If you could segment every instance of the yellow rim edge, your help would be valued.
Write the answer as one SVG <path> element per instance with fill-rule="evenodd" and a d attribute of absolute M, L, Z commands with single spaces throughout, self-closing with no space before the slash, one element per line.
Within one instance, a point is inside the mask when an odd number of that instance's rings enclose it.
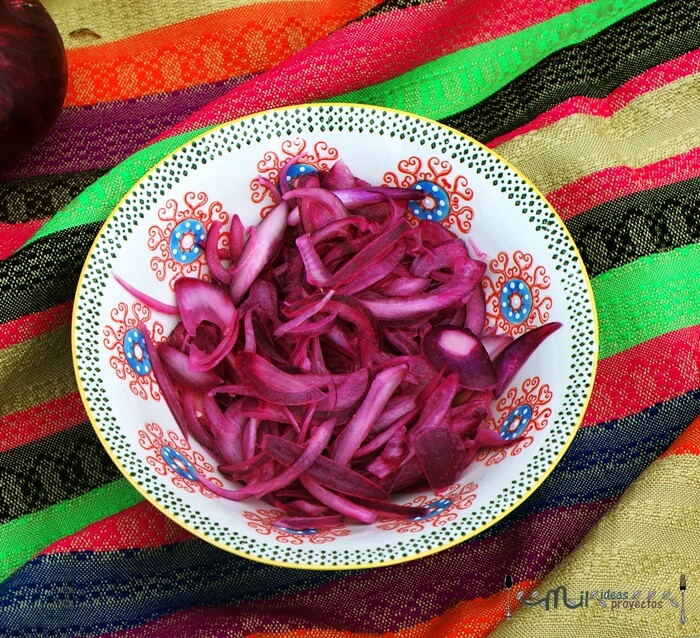
<path fill-rule="evenodd" d="M 527 500 L 553 471 L 570 446 L 579 429 L 590 402 L 598 362 L 599 342 L 598 317 L 591 282 L 577 246 L 563 221 L 541 191 L 520 171 L 497 153 L 473 138 L 453 128 L 431 119 L 402 110 L 380 106 L 355 103 L 330 102 L 299 104 L 265 110 L 210 127 L 207 131 L 195 136 L 152 166 L 133 184 L 107 217 L 91 246 L 81 271 L 74 299 L 71 330 L 71 351 L 74 371 L 80 396 L 92 426 L 108 455 L 125 477 L 138 492 L 164 515 L 195 536 L 221 549 L 239 556 L 269 565 L 286 568 L 331 571 L 376 568 L 404 563 L 434 554 L 464 542 L 483 532 L 504 518 Z M 196 140 L 202 139 L 212 133 L 242 121 L 274 112 L 310 108 L 342 107 L 356 109 L 364 108 L 396 113 L 424 121 L 449 131 L 474 144 L 499 160 L 529 185 L 555 215 L 555 219 L 572 245 L 583 275 L 589 295 L 594 325 L 594 353 L 588 390 L 581 413 L 569 437 L 544 474 L 537 479 L 520 499 L 482 527 L 454 540 L 412 555 L 376 563 L 331 565 L 287 563 L 257 556 L 213 539 L 181 520 L 164 507 L 160 502 L 137 483 L 113 452 L 97 424 L 85 394 L 79 374 L 76 352 L 76 326 L 78 299 L 89 260 L 102 235 L 105 228 L 120 207 L 149 173 Z"/>

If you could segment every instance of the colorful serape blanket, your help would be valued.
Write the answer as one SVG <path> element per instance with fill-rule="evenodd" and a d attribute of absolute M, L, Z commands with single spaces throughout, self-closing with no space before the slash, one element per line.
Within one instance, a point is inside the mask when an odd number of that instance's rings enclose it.
<path fill-rule="evenodd" d="M 700 635 L 700 169 L 700 4 L 692 0 L 201 0 L 43 0 L 64 36 L 71 79 L 63 113 L 48 137 L 0 179 L 0 636 L 345 638 L 522 637 L 662 637 Z M 86 253 L 112 207 L 154 163 L 205 128 L 262 109 L 312 101 L 358 102 L 406 110 L 445 122 L 487 144 L 516 166 L 548 196 L 578 244 L 592 282 L 599 317 L 600 359 L 592 400 L 573 444 L 547 480 L 520 508 L 476 538 L 421 560 L 372 570 L 315 572 L 268 566 L 231 555 L 194 538 L 142 500 L 105 454 L 82 408 L 72 369 L 69 330 L 73 295 Z"/>

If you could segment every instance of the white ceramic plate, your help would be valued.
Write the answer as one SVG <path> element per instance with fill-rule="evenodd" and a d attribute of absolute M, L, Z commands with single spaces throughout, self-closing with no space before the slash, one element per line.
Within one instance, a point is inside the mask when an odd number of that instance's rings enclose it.
<path fill-rule="evenodd" d="M 522 175 L 479 143 L 438 123 L 403 112 L 360 105 L 303 105 L 256 114 L 221 126 L 193 140 L 151 169 L 131 190 L 104 224 L 86 261 L 77 291 L 73 323 L 74 363 L 83 400 L 94 427 L 111 457 L 134 486 L 166 515 L 201 538 L 234 553 L 276 565 L 323 569 L 372 567 L 406 561 L 444 549 L 479 533 L 522 503 L 548 475 L 571 443 L 589 399 L 596 364 L 597 330 L 590 285 L 577 250 L 563 224 L 539 192 Z M 420 520 L 380 519 L 371 526 L 349 523 L 331 529 L 294 532 L 274 525 L 282 512 L 261 501 L 235 503 L 212 495 L 196 478 L 196 471 L 216 479 L 216 461 L 194 441 L 186 442 L 166 407 L 143 350 L 138 324 L 144 321 L 155 341 L 170 332 L 176 319 L 152 311 L 125 292 L 109 274 L 114 271 L 141 290 L 161 300 L 173 300 L 172 283 L 178 276 L 207 276 L 202 253 L 191 241 L 204 237 L 213 220 L 228 221 L 235 212 L 246 225 L 254 225 L 272 204 L 269 193 L 257 180 L 258 173 L 275 182 L 284 163 L 302 151 L 306 154 L 304 170 L 326 169 L 341 157 L 356 175 L 372 183 L 411 187 L 418 183 L 434 197 L 427 208 L 412 206 L 416 214 L 431 216 L 457 234 L 466 235 L 488 256 L 489 267 L 484 280 L 489 325 L 514 336 L 549 321 L 560 321 L 564 326 L 542 344 L 492 408 L 492 428 L 521 437 L 506 447 L 482 451 L 456 484 L 436 494 L 431 491 L 400 495 L 395 502 L 431 505 L 431 515 Z"/>

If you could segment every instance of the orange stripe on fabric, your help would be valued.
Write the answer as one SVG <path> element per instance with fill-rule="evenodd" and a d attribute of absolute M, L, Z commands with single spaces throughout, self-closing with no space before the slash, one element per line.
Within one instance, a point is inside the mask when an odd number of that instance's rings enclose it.
<path fill-rule="evenodd" d="M 47 220 L 45 219 L 36 219 L 25 222 L 17 223 L 12 223 L 0 222 L 0 260 L 5 259 L 11 255 L 36 233 Z"/>
<path fill-rule="evenodd" d="M 25 316 L 0 325 L 0 349 L 26 341 L 41 334 L 70 323 L 72 310 L 72 302 L 67 302 L 46 310 Z"/>
<path fill-rule="evenodd" d="M 662 454 L 659 458 L 664 458 L 670 456 L 687 454 L 700 456 L 700 416 L 690 424 L 669 448 L 667 451 Z"/>
<path fill-rule="evenodd" d="M 54 543 L 40 553 L 49 554 L 83 551 L 105 552 L 126 549 L 146 549 L 194 539 L 191 534 L 156 510 L 150 503 L 144 501 L 90 525 L 78 532 Z"/>
<path fill-rule="evenodd" d="M 116 41 L 67 51 L 69 70 L 69 84 L 65 106 L 92 104 L 172 91 L 199 84 L 210 83 L 259 71 L 273 66 L 378 4 L 379 0 L 317 0 L 283 3 L 273 2 L 233 8 L 160 28 Z"/>
<path fill-rule="evenodd" d="M 621 418 L 638 412 L 651 405 L 668 400 L 700 387 L 700 325 L 667 333 L 599 361 L 591 399 L 582 423 L 582 427 Z"/>
<path fill-rule="evenodd" d="M 78 392 L 74 392 L 60 397 L 5 416 L 0 419 L 0 452 L 16 448 L 49 435 L 62 431 L 80 423 L 84 422 L 88 419 Z"/>
<path fill-rule="evenodd" d="M 461 603 L 429 621 L 404 629 L 379 633 L 354 632 L 327 628 L 307 630 L 302 629 L 290 631 L 255 633 L 250 634 L 250 638 L 483 638 L 495 629 L 501 622 L 506 621 L 507 590 L 504 589 L 487 598 L 478 598 Z M 514 597 L 519 590 L 525 591 L 525 597 L 529 596 L 539 581 L 522 581 L 513 585 L 511 592 L 511 610 L 514 611 L 521 603 Z"/>

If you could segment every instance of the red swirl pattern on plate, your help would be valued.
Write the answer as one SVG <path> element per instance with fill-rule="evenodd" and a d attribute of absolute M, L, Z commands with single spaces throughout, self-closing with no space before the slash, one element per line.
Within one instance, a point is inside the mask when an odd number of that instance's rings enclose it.
<path fill-rule="evenodd" d="M 553 303 L 551 298 L 544 293 L 550 286 L 550 278 L 543 266 L 534 264 L 532 254 L 516 250 L 511 257 L 505 252 L 499 252 L 496 258 L 489 261 L 487 274 L 482 281 L 486 302 L 486 320 L 487 328 L 496 329 L 515 338 L 537 326 L 546 323 L 549 319 Z M 515 281 L 524 286 L 531 298 L 527 301 L 517 294 L 511 296 L 506 303 L 504 299 L 504 291 L 507 285 Z M 523 308 L 526 303 L 529 307 L 527 316 L 516 321 L 509 317 L 507 311 L 512 311 L 517 301 L 517 308 Z"/>
<path fill-rule="evenodd" d="M 328 528 L 317 528 L 296 533 L 290 530 L 286 530 L 275 526 L 276 522 L 285 515 L 281 510 L 271 509 L 260 509 L 253 511 L 244 511 L 243 515 L 249 527 L 253 528 L 257 533 L 267 536 L 273 535 L 278 542 L 299 545 L 308 542 L 314 544 L 321 544 L 331 542 L 340 537 L 349 535 L 350 531 L 343 524 Z"/>
<path fill-rule="evenodd" d="M 285 140 L 281 146 L 281 151 L 279 155 L 273 151 L 266 152 L 256 166 L 259 175 L 276 185 L 282 170 L 286 163 L 295 157 L 300 156 L 298 161 L 309 164 L 317 170 L 327 171 L 339 157 L 338 150 L 324 141 L 318 141 L 311 149 L 307 149 L 307 141 L 301 138 L 296 138 L 292 140 Z M 250 181 L 251 200 L 255 205 L 266 201 L 270 202 L 263 206 L 260 213 L 262 219 L 275 207 L 270 196 L 270 190 L 255 177 Z"/>
<path fill-rule="evenodd" d="M 430 182 L 447 193 L 449 210 L 447 214 L 440 222 L 444 227 L 451 229 L 455 227 L 465 234 L 469 233 L 474 213 L 473 209 L 466 203 L 472 200 L 474 193 L 469 186 L 467 178 L 463 175 L 453 174 L 453 169 L 451 163 L 436 157 L 430 157 L 425 162 L 417 156 L 412 156 L 407 159 L 399 161 L 396 172 L 388 172 L 384 174 L 383 181 L 384 185 L 403 188 L 410 188 L 420 182 Z M 419 222 L 418 218 L 412 213 L 407 213 L 407 219 L 411 225 L 416 226 Z M 430 202 L 430 208 L 438 208 L 435 202 Z M 430 193 L 425 197 L 430 201 Z"/>
<path fill-rule="evenodd" d="M 162 452 L 163 448 L 173 450 L 189 462 L 194 470 L 206 476 L 214 484 L 223 487 L 223 483 L 217 478 L 209 475 L 216 471 L 200 452 L 192 449 L 188 441 L 175 431 L 169 430 L 165 433 L 162 427 L 155 422 L 145 423 L 144 429 L 138 430 L 138 442 L 141 448 L 149 452 L 146 458 L 148 464 L 161 476 L 169 476 L 175 486 L 190 493 L 197 491 L 206 497 L 216 499 L 221 498 L 209 490 L 201 483 L 184 477 L 181 472 L 177 472 L 165 459 Z"/>
<path fill-rule="evenodd" d="M 205 236 L 213 221 L 218 221 L 226 228 L 230 217 L 219 201 L 209 202 L 209 196 L 204 192 L 196 192 L 188 191 L 180 201 L 171 198 L 157 212 L 157 216 L 161 223 L 149 227 L 147 246 L 151 251 L 157 253 L 150 259 L 150 266 L 159 282 L 167 279 L 170 290 L 174 289 L 174 281 L 181 276 L 189 276 L 209 280 L 209 273 L 204 271 L 203 245 L 198 249 L 198 239 Z M 203 228 L 201 235 L 195 235 L 193 231 L 183 229 L 181 238 L 176 241 L 172 234 L 189 221 L 201 224 Z M 176 260 L 173 254 L 173 246 L 176 242 L 184 251 L 188 251 L 192 258 L 183 263 Z M 229 232 L 222 232 L 219 239 L 219 250 L 225 250 L 229 244 Z M 192 252 L 193 249 L 197 251 L 196 257 Z"/>
<path fill-rule="evenodd" d="M 515 457 L 534 442 L 533 431 L 540 431 L 546 428 L 553 411 L 549 406 L 553 396 L 552 392 L 548 384 L 542 383 L 539 377 L 535 376 L 524 380 L 520 387 L 511 387 L 502 398 L 497 401 L 495 410 L 498 414 L 497 418 L 489 417 L 486 423 L 492 429 L 500 431 L 510 416 L 522 407 L 527 406 L 530 415 L 526 426 L 518 438 L 511 443 L 499 448 L 487 448 L 480 450 L 474 460 L 479 461 L 484 461 L 488 467 L 504 460 L 509 455 Z M 510 423 L 516 427 L 517 422 Z"/>
<path fill-rule="evenodd" d="M 135 352 L 128 353 L 137 356 L 128 358 L 125 342 L 130 332 L 136 332 L 140 334 L 139 325 L 150 321 L 152 314 L 150 308 L 139 302 L 133 302 L 130 307 L 126 302 L 120 302 L 110 312 L 110 318 L 113 323 L 104 327 L 103 332 L 104 337 L 103 344 L 107 349 L 115 353 L 109 360 L 109 364 L 120 380 L 128 380 L 131 392 L 145 400 L 149 398 L 159 402 L 161 397 L 160 390 L 149 365 L 147 370 L 137 369 L 135 362 L 147 361 L 147 354 L 144 347 L 135 344 Z M 164 328 L 162 324 L 156 321 L 150 329 L 150 333 L 152 341 L 160 341 L 165 339 Z"/>

